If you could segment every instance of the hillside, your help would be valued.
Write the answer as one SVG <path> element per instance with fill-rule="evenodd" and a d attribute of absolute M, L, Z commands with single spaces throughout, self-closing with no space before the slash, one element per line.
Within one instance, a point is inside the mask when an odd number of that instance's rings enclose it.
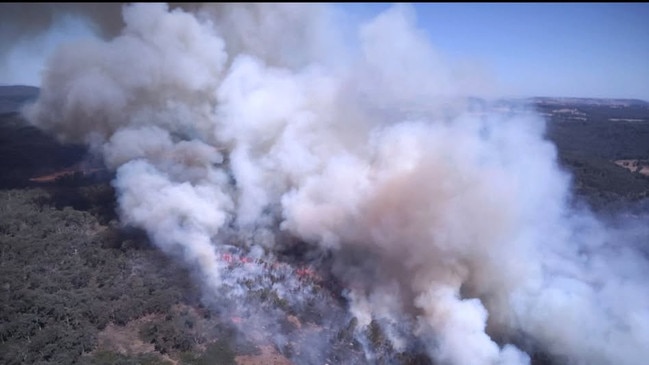
<path fill-rule="evenodd" d="M 377 325 L 371 324 L 363 335 L 369 343 L 360 343 L 356 334 L 358 323 L 343 316 L 347 306 L 341 283 L 327 273 L 327 257 L 318 257 L 323 266 L 311 268 L 308 255 L 290 246 L 272 262 L 255 261 L 244 253 L 235 252 L 222 255 L 220 260 L 234 271 L 243 264 L 260 269 L 260 278 L 272 284 L 261 288 L 253 283 L 241 283 L 251 290 L 239 299 L 255 303 L 262 311 L 276 313 L 281 320 L 266 331 L 251 330 L 242 334 L 240 329 L 255 328 L 254 323 L 244 323 L 255 315 L 238 311 L 238 303 L 222 298 L 208 300 L 201 294 L 200 282 L 192 268 L 177 264 L 152 245 L 142 230 L 121 226 L 118 221 L 112 175 L 89 155 L 85 146 L 64 145 L 24 122 L 18 111 L 21 104 L 36 97 L 37 89 L 24 87 L 0 87 L 0 323 L 0 363 L 7 364 L 299 364 L 314 361 L 312 353 L 316 345 L 328 348 L 323 364 L 364 363 L 363 346 L 371 346 L 379 364 L 430 364 L 421 343 L 414 343 L 403 349 L 394 349 Z M 547 118 L 547 137 L 557 145 L 561 165 L 573 174 L 575 196 L 601 212 L 645 204 L 649 193 L 649 178 L 642 168 L 629 168 L 649 161 L 649 103 L 629 100 L 535 98 L 531 100 L 536 110 Z M 295 289 L 311 295 L 305 304 L 284 300 L 274 284 L 289 277 L 299 277 Z M 561 363 L 537 352 L 533 357 L 533 364 Z M 330 317 L 340 327 L 328 327 Z"/>

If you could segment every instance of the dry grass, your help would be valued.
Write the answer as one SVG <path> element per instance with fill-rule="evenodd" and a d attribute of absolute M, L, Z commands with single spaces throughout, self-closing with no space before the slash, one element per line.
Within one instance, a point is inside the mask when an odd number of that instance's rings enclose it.
<path fill-rule="evenodd" d="M 293 363 L 287 358 L 277 352 L 272 346 L 268 345 L 266 346 L 260 346 L 261 354 L 257 355 L 244 355 L 235 357 L 235 360 L 238 365 L 293 365 Z"/>

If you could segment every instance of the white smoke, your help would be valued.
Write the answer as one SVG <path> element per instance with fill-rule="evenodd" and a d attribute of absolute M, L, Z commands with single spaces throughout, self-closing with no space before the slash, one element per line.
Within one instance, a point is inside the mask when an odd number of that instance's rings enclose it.
<path fill-rule="evenodd" d="M 648 273 L 647 261 L 635 245 L 648 236 L 646 230 L 610 229 L 589 214 L 569 208 L 569 177 L 557 167 L 555 148 L 543 138 L 543 121 L 531 116 L 476 115 L 465 111 L 464 97 L 486 92 L 483 76 L 455 66 L 432 48 L 415 25 L 414 11 L 406 6 L 393 7 L 358 29 L 359 50 L 342 53 L 348 46 L 338 38 L 335 13 L 324 5 L 210 5 L 188 12 L 158 4 L 134 4 L 123 8 L 124 30 L 109 41 L 94 40 L 62 46 L 49 61 L 38 101 L 25 112 L 33 123 L 66 139 L 89 143 L 117 173 L 115 183 L 122 222 L 144 228 L 161 250 L 182 258 L 203 274 L 208 290 L 239 298 L 260 288 L 273 288 L 280 298 L 296 303 L 315 293 L 304 293 L 290 269 L 282 279 L 264 274 L 264 264 L 226 265 L 221 256 L 235 245 L 256 259 L 271 261 L 288 236 L 333 254 L 332 272 L 343 284 L 359 337 L 374 320 L 396 350 L 406 349 L 412 336 L 424 343 L 429 355 L 440 364 L 527 364 L 531 357 L 524 351 L 548 353 L 558 361 L 579 364 L 642 364 L 649 355 L 649 293 L 643 279 Z"/>
<path fill-rule="evenodd" d="M 40 85 L 40 77 L 47 57 L 59 44 L 66 41 L 112 35 L 117 34 L 123 26 L 121 15 L 121 5 L 116 3 L 3 3 L 0 6 L 0 79 L 3 83 L 16 84 Z"/>

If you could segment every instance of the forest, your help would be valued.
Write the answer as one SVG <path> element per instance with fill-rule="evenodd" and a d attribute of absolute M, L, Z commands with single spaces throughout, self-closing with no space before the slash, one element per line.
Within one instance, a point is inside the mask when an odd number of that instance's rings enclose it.
<path fill-rule="evenodd" d="M 141 230 L 120 225 L 116 210 L 115 192 L 111 184 L 112 173 L 100 168 L 86 154 L 86 147 L 79 145 L 63 145 L 54 138 L 27 124 L 16 110 L 16 106 L 34 98 L 37 89 L 5 89 L 0 96 L 3 102 L 0 117 L 0 297 L 0 364 L 290 364 L 291 353 L 301 350 L 298 343 L 277 348 L 248 336 L 238 336 L 233 324 L 238 320 L 225 321 L 215 307 L 205 304 L 192 269 L 179 264 L 155 248 Z M 589 103 L 577 100 L 551 102 L 534 100 L 537 111 L 547 116 L 547 137 L 557 145 L 560 165 L 572 174 L 576 204 L 586 204 L 599 212 L 648 209 L 649 177 L 639 169 L 635 172 L 614 163 L 619 160 L 649 161 L 649 104 L 641 102 L 625 106 Z M 270 291 L 250 292 L 268 310 L 281 310 L 287 315 L 282 327 L 288 332 L 319 324 L 317 316 L 284 303 Z M 391 348 L 377 326 L 370 326 L 369 338 L 394 364 L 430 364 L 426 356 L 417 351 L 401 352 Z M 355 322 L 350 321 L 348 326 L 332 336 L 331 347 L 347 351 L 332 351 L 329 363 L 343 363 L 335 356 L 361 356 L 361 345 L 353 336 Z M 331 305 L 343 307 L 336 283 L 328 278 L 307 278 L 304 285 L 320 290 Z M 544 354 L 534 354 L 534 364 L 550 363 Z M 68 172 L 50 177 L 61 170 Z"/>

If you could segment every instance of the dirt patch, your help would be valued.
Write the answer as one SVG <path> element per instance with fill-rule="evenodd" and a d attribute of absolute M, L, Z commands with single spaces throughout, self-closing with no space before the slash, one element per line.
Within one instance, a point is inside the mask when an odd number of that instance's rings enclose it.
<path fill-rule="evenodd" d="M 293 363 L 287 358 L 277 352 L 272 346 L 268 345 L 269 346 L 260 346 L 261 355 L 248 355 L 236 356 L 235 359 L 237 365 L 293 365 Z"/>
<path fill-rule="evenodd" d="M 649 166 L 643 166 L 639 171 L 639 173 L 645 175 L 645 176 L 649 176 Z"/>
<path fill-rule="evenodd" d="M 302 327 L 302 325 L 300 321 L 296 316 L 292 315 L 288 315 L 287 318 L 288 322 L 289 322 L 294 325 L 297 329 L 301 329 Z"/>
<path fill-rule="evenodd" d="M 643 175 L 649 176 L 649 160 L 626 159 L 624 160 L 618 160 L 614 161 L 615 164 L 622 167 L 627 169 L 632 172 L 637 172 Z"/>
<path fill-rule="evenodd" d="M 155 349 L 154 345 L 150 343 L 146 343 L 139 338 L 139 331 L 142 325 L 149 322 L 160 319 L 161 315 L 150 314 L 129 322 L 124 326 L 119 326 L 112 323 L 108 324 L 105 329 L 98 334 L 98 349 L 111 351 L 126 355 L 135 355 L 140 354 L 155 353 L 160 355 L 162 359 L 171 363 L 177 365 L 177 361 L 170 358 L 166 355 L 159 354 Z"/>
<path fill-rule="evenodd" d="M 105 329 L 98 334 L 98 343 L 101 348 L 125 354 L 132 354 L 154 352 L 155 350 L 154 345 L 143 342 L 139 337 L 139 329 L 142 324 L 156 319 L 156 315 L 148 315 L 136 320 L 128 322 L 125 326 L 118 326 L 112 323 L 108 324 Z"/>

